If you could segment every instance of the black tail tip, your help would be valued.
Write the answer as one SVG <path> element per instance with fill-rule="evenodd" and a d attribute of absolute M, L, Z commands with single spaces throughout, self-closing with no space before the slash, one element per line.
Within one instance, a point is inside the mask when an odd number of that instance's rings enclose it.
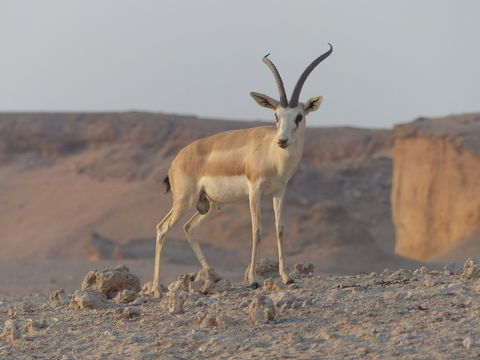
<path fill-rule="evenodd" d="M 163 181 L 164 185 L 165 183 L 166 189 L 165 193 L 168 193 L 171 189 L 170 181 L 168 176 L 166 176 Z"/>

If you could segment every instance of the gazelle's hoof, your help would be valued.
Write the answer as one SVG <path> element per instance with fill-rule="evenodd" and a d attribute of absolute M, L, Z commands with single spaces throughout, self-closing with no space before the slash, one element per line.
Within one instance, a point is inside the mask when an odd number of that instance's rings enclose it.
<path fill-rule="evenodd" d="M 153 292 L 153 297 L 158 299 L 162 298 L 162 293 L 160 289 L 155 289 Z"/>
<path fill-rule="evenodd" d="M 256 282 L 254 282 L 247 286 L 248 288 L 255 289 L 259 288 L 259 284 Z"/>
<path fill-rule="evenodd" d="M 296 282 L 294 280 L 290 278 L 291 279 L 288 279 L 285 283 L 286 285 L 293 284 Z"/>

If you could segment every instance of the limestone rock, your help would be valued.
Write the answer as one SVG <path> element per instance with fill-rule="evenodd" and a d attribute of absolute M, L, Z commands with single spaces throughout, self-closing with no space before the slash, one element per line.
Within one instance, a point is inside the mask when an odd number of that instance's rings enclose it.
<path fill-rule="evenodd" d="M 189 285 L 188 289 L 190 293 L 202 293 L 202 289 L 204 284 L 202 281 L 195 281 L 197 280 L 190 282 Z"/>
<path fill-rule="evenodd" d="M 203 283 L 203 285 L 201 291 L 204 294 L 210 294 L 214 291 L 215 287 L 215 282 L 209 279 Z"/>
<path fill-rule="evenodd" d="M 258 294 L 260 295 L 256 295 L 248 307 L 248 313 L 250 318 L 254 323 L 259 324 L 265 324 L 271 322 L 275 319 L 276 315 L 276 309 L 274 304 L 271 298 L 267 296 Z"/>
<path fill-rule="evenodd" d="M 283 283 L 281 283 L 277 281 L 273 278 L 268 278 L 264 280 L 262 288 L 265 291 L 273 291 L 282 290 L 284 287 Z"/>
<path fill-rule="evenodd" d="M 293 306 L 293 305 L 297 300 L 297 299 L 291 292 L 287 291 L 281 291 L 274 293 L 270 296 L 277 308 L 289 308 Z"/>
<path fill-rule="evenodd" d="M 463 269 L 462 278 L 469 279 L 476 278 L 480 277 L 480 260 L 478 259 L 473 259 L 469 258 L 465 263 Z"/>
<path fill-rule="evenodd" d="M 445 275 L 457 275 L 461 273 L 462 271 L 462 267 L 460 264 L 456 263 L 450 263 L 446 265 L 445 265 L 443 269 Z"/>
<path fill-rule="evenodd" d="M 12 341 L 20 338 L 21 336 L 20 328 L 19 323 L 14 320 L 10 319 L 9 319 L 5 321 L 2 333 L 2 337 L 6 340 L 8 341 Z"/>
<path fill-rule="evenodd" d="M 215 283 L 215 289 L 214 287 L 215 292 L 221 292 L 226 291 L 232 288 L 231 282 L 225 279 L 222 279 Z"/>
<path fill-rule="evenodd" d="M 142 286 L 140 291 L 140 295 L 151 295 L 152 293 L 152 288 L 153 282 L 151 281 L 149 281 Z"/>
<path fill-rule="evenodd" d="M 126 289 L 119 291 L 113 301 L 117 303 L 121 303 L 125 304 L 133 302 L 137 297 L 137 292 L 130 290 L 124 290 Z"/>
<path fill-rule="evenodd" d="M 92 289 L 101 292 L 108 299 L 114 298 L 121 290 L 129 290 L 138 293 L 140 290 L 140 281 L 138 277 L 131 273 L 126 265 L 124 265 L 113 268 L 109 268 L 100 271 L 98 270 L 90 271 L 83 280 L 82 286 L 82 290 Z"/>
<path fill-rule="evenodd" d="M 71 300 L 70 305 L 76 309 L 104 309 L 110 307 L 110 305 L 106 300 L 104 295 L 100 292 L 93 290 L 77 290 L 73 295 Z"/>
<path fill-rule="evenodd" d="M 470 336 L 466 337 L 463 341 L 462 344 L 465 348 L 470 349 L 474 344 L 475 343 L 473 338 Z"/>
<path fill-rule="evenodd" d="M 235 325 L 235 321 L 228 316 L 222 314 L 212 313 L 199 313 L 195 319 L 195 323 L 200 326 L 206 328 L 210 328 L 214 327 L 219 328 L 226 328 Z"/>
<path fill-rule="evenodd" d="M 61 289 L 53 291 L 50 295 L 49 298 L 50 301 L 58 301 L 64 303 L 69 303 L 71 299 L 70 298 L 70 297 L 66 295 L 64 290 L 62 289 Z"/>
<path fill-rule="evenodd" d="M 211 294 L 215 292 L 220 292 L 231 288 L 230 282 L 221 278 L 221 276 L 217 274 L 213 268 L 205 268 L 207 269 L 202 269 L 197 273 L 180 275 L 175 282 L 171 283 L 168 287 L 169 291 L 186 291 L 195 294 Z"/>
<path fill-rule="evenodd" d="M 215 283 L 222 279 L 221 276 L 218 275 L 213 268 L 204 268 L 206 269 L 201 269 L 197 274 L 195 278 L 195 281 L 200 281 L 205 283 L 208 280 L 213 281 L 211 282 Z"/>
<path fill-rule="evenodd" d="M 117 318 L 120 319 L 126 320 L 135 318 L 139 318 L 141 316 L 141 312 L 139 308 L 130 306 L 130 307 L 118 309 L 117 314 L 118 312 Z"/>
<path fill-rule="evenodd" d="M 402 269 L 400 269 L 392 273 L 386 277 L 386 280 L 391 281 L 407 281 L 411 279 L 412 279 L 412 273 L 408 270 Z"/>
<path fill-rule="evenodd" d="M 297 274 L 306 275 L 308 275 L 313 274 L 314 270 L 314 266 L 312 263 L 308 262 L 304 263 L 295 264 L 294 269 Z"/>
<path fill-rule="evenodd" d="M 180 291 L 178 290 L 185 291 L 189 291 L 190 289 L 190 283 L 195 280 L 194 279 L 190 274 L 181 274 L 177 279 L 177 280 L 172 283 L 168 286 L 168 290 L 171 291 Z"/>
<path fill-rule="evenodd" d="M 188 295 L 189 294 L 184 291 L 180 290 L 176 290 L 172 291 L 167 292 L 167 299 L 168 309 L 170 314 L 180 314 L 184 312 L 184 302 Z"/>
<path fill-rule="evenodd" d="M 424 276 L 429 273 L 429 269 L 424 266 L 422 266 L 415 270 L 414 270 L 413 274 L 417 276 Z"/>
<path fill-rule="evenodd" d="M 392 191 L 392 213 L 396 231 L 396 253 L 408 257 L 420 260 L 425 260 L 462 243 L 474 232 L 480 218 L 480 137 L 480 117 L 475 113 L 434 119 L 420 118 L 411 123 L 394 126 L 394 160 Z"/>

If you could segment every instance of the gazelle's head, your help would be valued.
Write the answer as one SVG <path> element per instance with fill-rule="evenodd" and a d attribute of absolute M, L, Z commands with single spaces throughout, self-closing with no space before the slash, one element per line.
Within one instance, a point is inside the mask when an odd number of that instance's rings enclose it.
<path fill-rule="evenodd" d="M 268 108 L 274 111 L 276 120 L 277 136 L 277 143 L 281 148 L 285 148 L 295 141 L 295 133 L 298 128 L 305 126 L 305 116 L 309 113 L 318 109 L 324 97 L 320 96 L 310 98 L 306 103 L 299 103 L 299 98 L 301 90 L 305 81 L 313 69 L 333 52 L 333 48 L 330 43 L 330 49 L 312 62 L 305 70 L 299 78 L 291 96 L 290 101 L 288 101 L 282 79 L 278 71 L 272 62 L 267 58 L 269 53 L 263 58 L 263 62 L 269 67 L 273 74 L 278 88 L 280 99 L 279 101 L 260 93 L 253 92 L 249 93 L 260 106 Z"/>

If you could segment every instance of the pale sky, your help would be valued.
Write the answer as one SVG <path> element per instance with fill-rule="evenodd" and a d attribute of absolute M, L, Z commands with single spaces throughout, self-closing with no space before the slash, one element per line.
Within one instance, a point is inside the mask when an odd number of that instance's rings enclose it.
<path fill-rule="evenodd" d="M 335 0 L 260 1 L 196 0 L 157 1 L 149 0 L 0 0 L 0 111 L 123 111 L 132 110 L 192 114 L 203 117 L 270 120 L 274 116 L 267 110 L 259 107 L 248 95 L 252 90 L 278 98 L 273 76 L 260 59 L 267 53 L 281 72 L 289 96 L 299 75 L 312 60 L 328 49 L 328 41 L 334 45 L 334 53 L 314 70 L 304 86 L 300 100 L 305 101 L 312 96 L 323 95 L 325 99 L 319 110 L 307 118 L 309 125 L 348 125 L 358 127 L 389 127 L 395 123 L 408 122 L 419 116 L 435 116 L 480 111 L 480 1 L 476 0 Z"/>

